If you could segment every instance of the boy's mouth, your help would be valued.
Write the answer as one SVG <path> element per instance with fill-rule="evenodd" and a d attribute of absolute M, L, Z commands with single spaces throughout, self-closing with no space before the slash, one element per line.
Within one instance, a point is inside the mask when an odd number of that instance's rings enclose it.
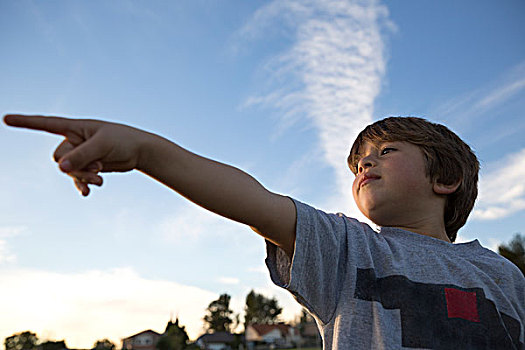
<path fill-rule="evenodd" d="M 380 176 L 373 174 L 369 173 L 365 173 L 359 181 L 358 186 L 358 188 L 360 188 L 365 185 L 375 180 L 377 180 L 381 178 Z"/>

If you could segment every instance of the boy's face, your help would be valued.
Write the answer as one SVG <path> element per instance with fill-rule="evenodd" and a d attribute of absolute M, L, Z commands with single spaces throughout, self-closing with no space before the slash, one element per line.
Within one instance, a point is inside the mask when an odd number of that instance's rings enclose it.
<path fill-rule="evenodd" d="M 410 143 L 397 141 L 397 142 L 364 143 L 360 148 L 359 159 L 356 178 L 353 183 L 353 195 L 357 205 L 363 214 L 379 226 L 392 226 L 411 227 L 419 224 L 421 220 L 429 219 L 428 215 L 432 215 L 437 204 L 432 182 L 426 175 L 425 161 L 423 153 L 419 147 Z"/>

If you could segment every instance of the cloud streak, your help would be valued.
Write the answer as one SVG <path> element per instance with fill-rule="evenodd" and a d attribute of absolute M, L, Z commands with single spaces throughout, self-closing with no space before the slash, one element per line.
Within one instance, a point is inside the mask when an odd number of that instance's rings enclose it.
<path fill-rule="evenodd" d="M 237 237 L 233 233 L 238 230 L 238 226 L 230 220 L 213 213 L 192 203 L 184 203 L 177 211 L 177 212 L 162 219 L 158 226 L 158 230 L 165 241 L 173 244 L 177 244 L 183 242 L 194 242 L 204 238 L 208 239 L 214 235 L 221 235 L 230 239 Z"/>
<path fill-rule="evenodd" d="M 479 188 L 480 195 L 473 212 L 473 219 L 484 220 L 493 220 L 502 218 L 508 216 L 525 209 L 525 148 L 518 152 L 508 155 L 502 160 L 488 166 L 489 171 L 481 176 Z"/>
<path fill-rule="evenodd" d="M 350 174 L 345 161 L 351 144 L 357 133 L 373 120 L 373 103 L 379 93 L 386 63 L 385 50 L 382 34 L 383 29 L 394 29 L 393 24 L 389 21 L 387 8 L 375 1 L 316 1 L 280 0 L 271 2 L 256 12 L 251 21 L 240 31 L 243 37 L 253 39 L 277 22 L 286 24 L 292 34 L 293 42 L 290 49 L 274 57 L 268 66 L 272 71 L 272 88 L 267 93 L 247 99 L 246 105 L 262 105 L 276 108 L 282 116 L 280 132 L 293 125 L 307 121 L 317 129 L 324 160 L 334 169 L 337 192 L 327 206 L 347 209 L 353 203 L 349 184 Z"/>
<path fill-rule="evenodd" d="M 235 277 L 231 277 L 223 276 L 218 278 L 217 279 L 219 283 L 230 285 L 237 285 L 240 283 L 240 279 Z"/>
<path fill-rule="evenodd" d="M 431 114 L 447 120 L 463 129 L 471 128 L 475 123 L 479 124 L 482 119 L 491 119 L 498 114 L 491 113 L 499 107 L 516 99 L 523 98 L 525 91 L 525 61 L 511 68 L 496 79 L 485 86 L 453 99 L 438 108 Z"/>
<path fill-rule="evenodd" d="M 17 236 L 28 228 L 24 226 L 4 226 L 0 228 L 0 265 L 14 263 L 16 260 L 16 256 L 11 250 L 7 239 Z"/>
<path fill-rule="evenodd" d="M 9 247 L 7 242 L 4 240 L 0 239 L 0 264 L 12 263 L 16 261 L 16 254 L 12 253 Z"/>

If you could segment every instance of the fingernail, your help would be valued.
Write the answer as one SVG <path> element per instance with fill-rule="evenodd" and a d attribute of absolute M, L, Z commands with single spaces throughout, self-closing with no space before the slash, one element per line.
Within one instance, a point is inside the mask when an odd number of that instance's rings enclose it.
<path fill-rule="evenodd" d="M 59 164 L 60 169 L 64 172 L 70 172 L 72 170 L 72 166 L 69 160 L 63 160 L 65 161 L 61 161 Z"/>

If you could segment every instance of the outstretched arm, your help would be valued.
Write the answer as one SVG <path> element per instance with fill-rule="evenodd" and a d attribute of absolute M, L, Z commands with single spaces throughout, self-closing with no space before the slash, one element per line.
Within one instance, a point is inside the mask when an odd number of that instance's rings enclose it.
<path fill-rule="evenodd" d="M 5 123 L 12 126 L 44 131 L 64 136 L 65 140 L 59 146 L 55 152 L 54 157 L 62 171 L 72 176 L 78 188 L 85 195 L 89 194 L 88 184 L 102 185 L 102 180 L 97 172 L 129 171 L 136 169 L 159 181 L 199 205 L 220 215 L 250 226 L 258 233 L 281 248 L 291 257 L 294 251 L 296 214 L 295 207 L 291 199 L 269 191 L 251 176 L 237 168 L 202 157 L 186 150 L 172 142 L 157 135 L 124 125 L 94 120 L 72 119 L 54 117 L 7 115 L 4 119 Z"/>

